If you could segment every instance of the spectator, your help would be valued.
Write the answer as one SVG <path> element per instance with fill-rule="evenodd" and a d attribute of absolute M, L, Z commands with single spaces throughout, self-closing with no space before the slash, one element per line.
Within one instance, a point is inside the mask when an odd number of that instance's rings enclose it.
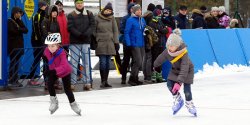
<path fill-rule="evenodd" d="M 70 88 L 74 89 L 77 81 L 77 66 L 79 62 L 78 59 L 79 61 L 80 53 L 82 57 L 82 62 L 84 66 L 83 77 L 84 84 L 83 89 L 86 90 L 91 90 L 91 78 L 89 63 L 89 51 L 91 39 L 91 35 L 92 35 L 95 28 L 95 22 L 93 13 L 90 11 L 85 9 L 83 4 L 83 0 L 75 0 L 75 10 L 72 11 L 68 16 L 68 30 L 70 34 L 70 47 L 72 58 L 71 57 L 71 62 L 74 68 L 73 69 L 72 78 L 71 83 L 72 81 L 72 87 Z"/>
<path fill-rule="evenodd" d="M 44 18 L 44 20 L 42 22 L 42 39 L 44 39 L 45 41 L 45 39 L 49 34 L 54 33 L 59 33 L 60 31 L 60 29 L 59 24 L 57 20 L 58 12 L 58 7 L 54 5 L 53 5 L 48 8 L 48 17 Z M 57 89 L 61 90 L 63 88 L 60 85 L 58 79 L 55 85 L 55 89 Z M 44 70 L 42 71 L 46 72 L 48 70 L 48 66 L 46 65 L 44 65 Z M 45 57 L 44 60 L 44 64 L 47 64 L 48 63 L 48 59 L 47 61 Z M 47 81 L 45 84 L 45 89 L 46 91 L 48 87 L 47 85 Z M 47 76 L 44 78 L 47 79 Z"/>
<path fill-rule="evenodd" d="M 183 5 L 181 5 L 179 9 L 179 14 L 176 16 L 175 17 L 177 28 L 184 29 L 186 29 L 188 24 L 187 15 L 186 17 L 187 13 L 187 7 Z"/>
<path fill-rule="evenodd" d="M 121 84 L 126 84 L 127 71 L 129 66 L 130 60 L 131 57 L 132 59 L 132 53 L 130 47 L 127 47 L 126 44 L 124 36 L 124 32 L 126 25 L 127 19 L 131 17 L 132 9 L 132 8 L 135 4 L 134 3 L 130 3 L 129 5 L 128 3 L 128 14 L 122 18 L 120 26 L 120 32 L 123 36 L 122 35 L 123 39 L 124 40 L 121 40 L 123 44 L 123 55 L 124 53 L 123 57 L 121 75 L 122 73 L 122 80 Z"/>
<path fill-rule="evenodd" d="M 207 26 L 208 29 L 215 29 L 220 28 L 220 26 L 218 22 L 218 14 L 219 8 L 217 7 L 212 7 L 211 10 L 211 12 L 205 16 L 205 19 Z"/>
<path fill-rule="evenodd" d="M 162 14 L 163 12 L 161 20 L 164 25 L 168 27 L 171 27 L 172 30 L 176 28 L 175 20 L 173 16 L 172 15 L 172 11 L 170 7 L 166 7 L 161 11 L 163 11 Z"/>
<path fill-rule="evenodd" d="M 204 19 L 204 17 L 201 11 L 197 9 L 193 9 L 192 12 L 192 17 L 191 17 L 193 20 L 192 25 L 192 29 L 206 29 L 207 28 L 206 23 Z"/>
<path fill-rule="evenodd" d="M 109 87 L 113 87 L 112 86 L 108 84 L 108 78 L 110 66 L 111 57 L 112 55 L 116 55 L 116 50 L 120 49 L 119 48 L 118 33 L 118 29 L 116 21 L 113 15 L 113 8 L 111 3 L 108 3 L 101 12 L 97 15 L 95 19 L 96 21 L 96 40 L 98 41 L 98 45 L 95 52 L 97 56 L 99 56 L 100 67 L 101 83 L 101 88 Z"/>
<path fill-rule="evenodd" d="M 156 5 L 156 9 L 162 10 L 162 8 L 163 10 L 162 5 Z"/>
<path fill-rule="evenodd" d="M 200 10 L 203 15 L 203 16 L 208 12 L 207 7 L 203 5 L 203 6 L 200 7 Z"/>
<path fill-rule="evenodd" d="M 238 19 L 232 19 L 230 22 L 230 28 L 239 28 L 239 26 Z"/>
<path fill-rule="evenodd" d="M 43 50 L 44 43 L 44 39 L 42 37 L 42 25 L 41 27 L 42 22 L 44 19 L 46 15 L 45 9 L 47 8 L 47 3 L 43 1 L 40 1 L 38 4 L 39 9 L 38 9 L 37 13 L 33 16 L 32 21 L 32 30 L 31 43 L 33 48 L 33 52 L 34 60 L 31 67 L 31 71 L 29 76 L 31 79 L 29 80 L 29 84 L 32 85 L 38 85 L 42 83 L 38 83 L 34 78 L 36 78 L 35 74 L 36 70 L 39 65 L 37 64 L 39 63 L 41 58 L 43 55 L 42 53 L 44 49 Z M 46 84 L 46 77 L 44 74 L 44 78 Z"/>
<path fill-rule="evenodd" d="M 224 6 L 220 6 L 219 9 L 219 13 L 218 17 L 219 19 L 219 23 L 220 27 L 226 28 L 230 28 L 230 24 L 229 26 L 230 22 L 230 18 L 226 12 L 225 11 L 225 7 Z"/>
<path fill-rule="evenodd" d="M 128 84 L 132 85 L 132 86 L 144 84 L 142 82 L 137 79 L 139 79 L 138 76 L 139 70 L 142 64 L 144 52 L 144 38 L 143 34 L 146 23 L 144 19 L 142 18 L 141 17 L 141 6 L 137 4 L 138 5 L 136 5 L 132 7 L 133 12 L 131 16 L 127 21 L 126 23 L 125 34 L 125 41 L 127 46 L 130 47 L 131 47 L 132 55 L 132 60 L 133 66 L 132 64 L 131 74 L 129 79 Z"/>
<path fill-rule="evenodd" d="M 29 31 L 28 30 L 21 19 L 24 13 L 22 9 L 18 7 L 13 7 L 11 13 L 11 18 L 8 19 L 8 56 L 10 57 L 9 74 L 9 84 L 12 84 L 10 85 L 20 87 L 24 86 L 22 84 L 18 82 L 18 72 L 20 59 L 24 52 L 23 49 L 17 50 L 15 52 L 15 49 L 19 48 L 23 48 L 24 45 L 23 34 L 25 34 Z"/>
<path fill-rule="evenodd" d="M 149 11 L 153 12 L 154 11 L 156 7 L 155 4 L 151 3 L 150 3 L 147 8 L 147 11 Z"/>
<path fill-rule="evenodd" d="M 65 12 L 63 9 L 63 4 L 62 2 L 58 0 L 59 1 L 56 1 L 55 5 L 59 6 L 58 7 L 58 11 L 59 13 L 57 17 L 57 20 L 59 24 L 61 37 L 62 37 L 62 44 L 64 49 L 69 53 L 69 47 L 68 49 L 69 43 L 69 34 L 67 26 L 67 20 Z"/>

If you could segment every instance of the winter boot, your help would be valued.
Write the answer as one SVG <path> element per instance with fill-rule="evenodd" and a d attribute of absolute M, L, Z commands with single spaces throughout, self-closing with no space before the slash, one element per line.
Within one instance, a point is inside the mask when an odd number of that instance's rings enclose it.
<path fill-rule="evenodd" d="M 174 99 L 174 103 L 172 107 L 173 112 L 173 116 L 174 115 L 181 109 L 184 104 L 184 102 L 182 98 L 180 93 L 176 93 L 178 94 L 173 97 Z"/>
<path fill-rule="evenodd" d="M 156 83 L 157 81 L 156 80 L 156 76 L 157 72 L 155 71 L 153 71 L 152 76 L 151 78 L 152 82 Z"/>
<path fill-rule="evenodd" d="M 71 109 L 77 114 L 81 116 L 81 110 L 79 106 L 76 102 L 75 100 L 74 102 L 70 103 Z"/>
<path fill-rule="evenodd" d="M 50 96 L 50 105 L 49 110 L 52 115 L 58 108 L 59 108 L 58 103 L 57 97 L 55 96 Z"/>
<path fill-rule="evenodd" d="M 197 116 L 197 112 L 195 107 L 192 101 L 187 101 L 186 100 L 185 105 L 187 108 L 190 114 L 191 113 L 192 114 L 196 117 Z"/>
<path fill-rule="evenodd" d="M 132 76 L 130 76 L 128 83 L 129 85 L 133 86 L 137 86 L 137 84 L 135 78 Z"/>
<path fill-rule="evenodd" d="M 105 83 L 105 87 L 113 87 L 109 84 L 108 83 L 108 79 L 109 73 L 109 69 L 107 69 L 104 73 L 104 79 L 106 82 Z"/>

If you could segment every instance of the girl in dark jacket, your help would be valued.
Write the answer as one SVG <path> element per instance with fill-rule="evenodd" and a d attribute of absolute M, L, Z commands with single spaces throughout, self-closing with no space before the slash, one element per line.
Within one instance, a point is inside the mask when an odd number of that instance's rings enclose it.
<path fill-rule="evenodd" d="M 169 60 L 172 64 L 172 68 L 168 76 L 167 84 L 168 88 L 172 94 L 174 99 L 174 104 L 172 108 L 174 116 L 178 111 L 179 111 L 184 104 L 184 102 L 179 91 L 180 88 L 183 83 L 184 87 L 184 92 L 186 100 L 186 108 L 187 106 L 189 112 L 194 115 L 196 116 L 196 109 L 192 101 L 191 83 L 192 84 L 193 83 L 194 73 L 194 67 L 188 55 L 186 46 L 183 42 L 182 38 L 180 37 L 181 33 L 182 32 L 178 29 L 177 29 L 173 31 L 173 32 L 169 37 L 167 41 L 167 49 L 162 52 L 157 58 L 154 63 L 155 70 L 159 72 L 159 68 L 162 64 L 164 61 Z"/>
<path fill-rule="evenodd" d="M 23 34 L 25 34 L 29 31 L 28 30 L 21 19 L 21 18 L 23 15 L 24 14 L 21 8 L 17 7 L 13 7 L 12 9 L 11 18 L 8 19 L 8 54 L 10 58 L 9 75 L 9 83 L 16 86 L 20 87 L 24 86 L 22 84 L 18 82 L 18 72 L 20 59 L 23 54 L 23 50 L 17 50 L 17 48 L 23 48 Z"/>

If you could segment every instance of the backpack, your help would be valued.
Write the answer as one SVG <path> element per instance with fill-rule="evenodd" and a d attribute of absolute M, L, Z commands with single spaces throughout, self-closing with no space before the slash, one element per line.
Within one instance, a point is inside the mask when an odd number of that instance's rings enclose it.
<path fill-rule="evenodd" d="M 150 46 L 151 47 L 159 41 L 159 40 L 158 36 L 153 28 L 147 25 L 145 28 L 144 32 L 146 33 L 146 37 L 148 40 L 148 42 Z"/>

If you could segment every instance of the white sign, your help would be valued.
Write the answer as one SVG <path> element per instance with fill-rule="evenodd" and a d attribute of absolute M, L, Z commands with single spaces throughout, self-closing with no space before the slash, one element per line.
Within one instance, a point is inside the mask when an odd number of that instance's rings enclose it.
<path fill-rule="evenodd" d="M 142 0 L 142 13 L 145 13 L 147 10 L 148 5 L 151 3 L 153 3 L 155 5 L 161 5 L 164 9 L 164 0 Z"/>
<path fill-rule="evenodd" d="M 2 39 L 2 33 L 3 35 L 2 30 L 2 8 L 3 10 L 2 4 L 2 0 L 0 3 L 1 10 L 0 8 L 0 79 L 2 79 L 2 59 L 3 61 L 2 57 L 3 59 L 2 53 L 2 49 L 3 51 L 2 46 L 2 42 L 3 44 Z"/>
<path fill-rule="evenodd" d="M 106 6 L 108 2 L 112 3 L 112 5 L 114 12 L 114 16 L 117 17 L 122 17 L 126 15 L 127 15 L 127 0 L 118 0 L 120 1 L 116 0 L 101 0 L 101 9 L 102 9 Z"/>

